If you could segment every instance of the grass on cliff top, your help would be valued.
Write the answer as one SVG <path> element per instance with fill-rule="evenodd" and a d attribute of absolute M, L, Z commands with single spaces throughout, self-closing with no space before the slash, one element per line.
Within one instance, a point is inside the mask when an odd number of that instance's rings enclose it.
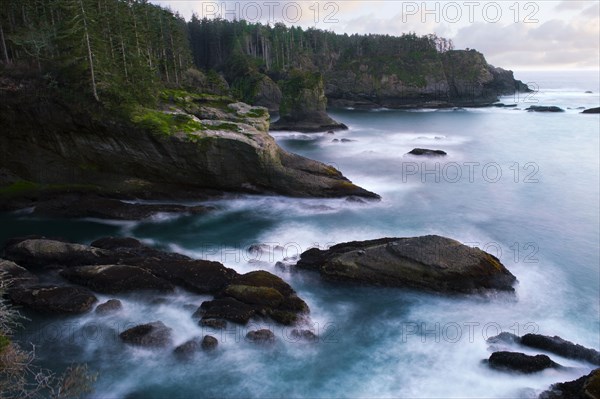
<path fill-rule="evenodd" d="M 144 108 L 139 108 L 132 112 L 131 121 L 138 126 L 155 134 L 170 135 L 180 132 L 189 133 L 197 131 L 206 130 L 206 126 L 195 120 L 191 116 L 184 114 L 178 114 L 163 112 L 159 110 Z"/>

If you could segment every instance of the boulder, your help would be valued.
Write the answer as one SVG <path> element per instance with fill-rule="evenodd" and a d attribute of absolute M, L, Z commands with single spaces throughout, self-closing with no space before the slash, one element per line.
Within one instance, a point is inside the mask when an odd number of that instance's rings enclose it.
<path fill-rule="evenodd" d="M 120 300 L 116 299 L 111 299 L 101 304 L 96 307 L 95 312 L 99 314 L 104 315 L 116 312 L 122 309 L 123 307 L 122 303 Z"/>
<path fill-rule="evenodd" d="M 255 315 L 255 309 L 251 306 L 229 297 L 224 298 L 221 298 L 203 302 L 198 310 L 197 314 L 202 314 L 204 319 L 209 319 L 214 318 L 219 319 L 223 319 L 240 324 L 247 324 L 249 320 Z"/>
<path fill-rule="evenodd" d="M 424 236 L 411 238 L 386 238 L 367 241 L 338 244 L 327 250 L 311 249 L 303 253 L 296 267 L 305 269 L 319 271 L 322 277 L 332 280 L 351 281 L 366 284 L 416 288 L 449 293 L 457 292 L 468 293 L 486 290 L 514 291 L 513 285 L 517 280 L 494 256 L 479 249 L 466 246 L 457 241 L 439 236 Z"/>
<path fill-rule="evenodd" d="M 494 352 L 490 357 L 488 361 L 489 366 L 494 369 L 506 371 L 514 371 L 520 373 L 535 373 L 550 368 L 557 368 L 561 366 L 554 362 L 546 355 L 539 355 L 531 356 L 521 353 L 502 351 L 498 352 Z"/>
<path fill-rule="evenodd" d="M 595 108 L 586 109 L 580 113 L 584 114 L 596 114 L 600 113 L 600 107 L 597 107 Z"/>
<path fill-rule="evenodd" d="M 412 150 L 407 154 L 418 156 L 445 156 L 448 154 L 447 153 L 441 150 L 434 150 L 428 149 L 416 148 Z"/>
<path fill-rule="evenodd" d="M 136 326 L 120 333 L 119 337 L 126 343 L 133 345 L 152 348 L 157 348 L 169 346 L 172 342 L 171 334 L 172 329 L 166 326 L 160 321 L 150 323 Z"/>
<path fill-rule="evenodd" d="M 196 353 L 200 350 L 201 346 L 200 338 L 194 338 L 189 340 L 182 344 L 174 348 L 173 353 L 178 357 L 188 359 L 192 357 Z"/>
<path fill-rule="evenodd" d="M 211 318 L 202 318 L 199 323 L 199 325 L 203 327 L 207 327 L 220 330 L 226 328 L 227 324 L 226 320 Z"/>
<path fill-rule="evenodd" d="M 29 286 L 9 291 L 10 300 L 17 305 L 21 305 L 41 313 L 64 314 L 77 314 L 84 313 L 90 310 L 97 299 L 89 290 L 80 287 L 47 285 L 37 285 L 33 286 Z"/>
<path fill-rule="evenodd" d="M 520 338 L 520 343 L 525 346 L 546 351 L 568 358 L 583 361 L 585 361 L 598 366 L 600 365 L 600 353 L 596 350 L 584 347 L 580 345 L 563 339 L 557 336 L 552 337 L 536 334 L 527 334 Z"/>
<path fill-rule="evenodd" d="M 83 265 L 93 265 L 102 264 L 111 260 L 111 252 L 84 245 L 46 239 L 24 239 L 26 240 L 9 243 L 4 249 L 4 257 L 16 263 L 25 267 L 39 267 L 56 266 L 65 267 Z"/>
<path fill-rule="evenodd" d="M 530 107 L 526 109 L 526 111 L 531 112 L 565 112 L 562 108 L 555 106 L 530 106 Z"/>
<path fill-rule="evenodd" d="M 37 284 L 39 282 L 39 278 L 24 268 L 11 261 L 0 259 L 0 276 L 4 275 L 4 277 L 9 279 L 10 283 L 8 287 L 9 290 L 29 285 Z"/>
<path fill-rule="evenodd" d="M 201 344 L 201 348 L 204 350 L 215 350 L 218 345 L 218 341 L 215 337 L 208 335 L 206 335 L 202 340 Z"/>
<path fill-rule="evenodd" d="M 149 272 L 139 267 L 124 265 L 98 265 L 96 266 L 86 266 L 69 268 L 60 272 L 61 276 L 73 283 L 85 286 L 97 292 L 111 294 L 129 292 L 144 290 L 150 290 L 164 292 L 170 292 L 174 290 L 174 286 L 168 282 L 155 276 Z"/>
<path fill-rule="evenodd" d="M 600 398 L 600 369 L 596 369 L 589 374 L 573 381 L 561 383 L 553 384 L 550 389 L 541 393 L 538 399 L 596 399 Z"/>
<path fill-rule="evenodd" d="M 275 336 L 273 332 L 267 329 L 261 329 L 259 330 L 247 332 L 246 339 L 252 342 L 261 344 L 272 343 L 275 341 Z"/>
<path fill-rule="evenodd" d="M 295 329 L 291 331 L 291 337 L 299 341 L 317 342 L 319 340 L 318 336 L 311 331 L 309 330 L 303 330 Z"/>
<path fill-rule="evenodd" d="M 227 287 L 224 292 L 225 295 L 232 297 L 242 302 L 253 305 L 262 305 L 270 307 L 278 307 L 284 299 L 283 295 L 280 292 L 273 288 L 267 287 L 258 287 L 243 285 L 232 284 Z"/>

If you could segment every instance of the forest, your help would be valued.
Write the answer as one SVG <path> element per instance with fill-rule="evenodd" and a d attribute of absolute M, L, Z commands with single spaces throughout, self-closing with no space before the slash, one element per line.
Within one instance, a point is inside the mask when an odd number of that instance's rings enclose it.
<path fill-rule="evenodd" d="M 178 14 L 143 0 L 12 0 L 0 10 L 0 70 L 43 76 L 50 86 L 59 86 L 83 93 L 104 104 L 121 104 L 131 102 L 149 104 L 156 99 L 159 87 L 179 87 L 190 80 L 188 71 L 194 67 L 210 74 L 217 72 L 226 78 L 234 97 L 251 102 L 256 91 L 256 85 L 266 74 L 276 82 L 286 78 L 290 70 L 299 69 L 326 73 L 360 59 L 381 59 L 397 61 L 419 61 L 424 54 L 432 56 L 454 49 L 452 42 L 432 34 L 420 37 L 411 32 L 398 37 L 386 35 L 343 35 L 311 28 L 289 27 L 281 23 L 266 25 L 220 19 L 199 19 L 195 14 L 188 23 Z"/>

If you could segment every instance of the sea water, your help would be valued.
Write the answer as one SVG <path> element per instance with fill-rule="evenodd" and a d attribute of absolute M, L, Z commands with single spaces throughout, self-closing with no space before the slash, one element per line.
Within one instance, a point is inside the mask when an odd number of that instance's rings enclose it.
<path fill-rule="evenodd" d="M 160 320 L 173 329 L 175 345 L 206 333 L 191 317 L 193 307 L 210 298 L 180 291 L 157 302 L 143 295 L 116 295 L 125 305 L 122 313 L 101 317 L 92 313 L 80 317 L 44 318 L 35 315 L 18 337 L 23 343 L 33 342 L 41 364 L 59 371 L 72 363 L 85 363 L 99 375 L 93 397 L 135 398 L 246 397 L 532 398 L 553 383 L 575 379 L 593 369 L 591 365 L 551 355 L 552 359 L 569 368 L 522 376 L 492 371 L 483 362 L 493 350 L 506 348 L 533 354 L 540 351 L 488 344 L 485 339 L 504 331 L 521 335 L 530 332 L 558 336 L 600 350 L 599 161 L 599 115 L 580 115 L 581 109 L 600 106 L 598 72 L 561 71 L 516 74 L 537 90 L 533 93 L 504 97 L 501 101 L 516 107 L 403 111 L 382 109 L 369 111 L 333 110 L 330 115 L 350 128 L 332 135 L 272 132 L 282 148 L 336 166 L 353 182 L 382 196 L 382 202 L 350 202 L 343 199 L 297 199 L 269 196 L 239 196 L 212 202 L 219 209 L 210 215 L 170 217 L 163 215 L 141 222 L 66 221 L 38 219 L 26 214 L 2 215 L 1 239 L 26 234 L 47 234 L 87 242 L 105 235 L 132 235 L 151 245 L 200 258 L 217 260 L 241 273 L 263 268 L 284 278 L 310 306 L 311 312 L 303 327 L 319 334 L 318 342 L 297 342 L 288 329 L 264 322 L 213 333 L 220 341 L 218 349 L 182 363 L 168 351 L 149 351 L 122 344 L 117 333 L 136 324 Z M 363 287 L 323 282 L 317 274 L 274 267 L 279 260 L 293 265 L 298 254 L 311 247 L 372 238 L 417 236 L 428 234 L 448 236 L 496 255 L 519 280 L 515 295 L 463 296 L 450 297 L 398 288 Z M 278 338 L 272 347 L 259 347 L 243 340 L 248 329 L 271 327 Z M 447 157 L 425 158 L 406 155 L 413 147 L 446 151 Z M 555 105 L 565 109 L 565 113 L 536 113 L 524 111 L 530 105 Z M 246 249 L 254 243 L 265 243 L 263 253 L 249 253 Z"/>

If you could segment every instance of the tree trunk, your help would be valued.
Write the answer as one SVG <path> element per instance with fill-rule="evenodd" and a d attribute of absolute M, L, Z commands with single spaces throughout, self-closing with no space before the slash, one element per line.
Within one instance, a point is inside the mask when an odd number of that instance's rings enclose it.
<path fill-rule="evenodd" d="M 90 65 L 90 70 L 92 85 L 92 92 L 94 97 L 96 101 L 100 101 L 97 91 L 95 76 L 93 57 L 93 54 L 91 46 L 89 33 L 87 23 L 85 11 L 83 3 L 83 0 L 79 1 L 82 13 L 83 22 L 85 39 L 87 47 L 88 56 L 88 60 Z"/>
<path fill-rule="evenodd" d="M 0 21 L 0 41 L 2 45 L 3 55 L 4 59 L 6 64 L 10 64 L 10 60 L 8 56 L 8 53 L 5 40 L 2 23 Z"/>

